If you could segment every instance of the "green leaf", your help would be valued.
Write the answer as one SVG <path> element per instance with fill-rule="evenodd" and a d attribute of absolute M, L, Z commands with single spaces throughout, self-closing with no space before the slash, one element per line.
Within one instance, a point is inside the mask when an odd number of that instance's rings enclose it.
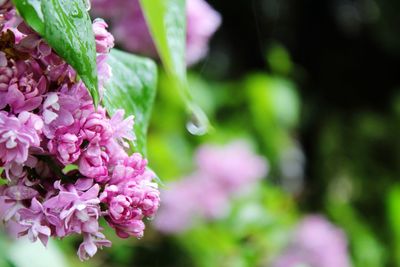
<path fill-rule="evenodd" d="M 141 6 L 159 55 L 166 71 L 172 83 L 172 86 L 175 87 L 183 100 L 185 107 L 191 118 L 191 123 L 188 124 L 188 130 L 194 134 L 202 134 L 206 132 L 209 125 L 208 119 L 201 108 L 194 102 L 189 89 L 187 78 L 185 56 L 186 34 L 186 0 L 140 0 Z"/>
<path fill-rule="evenodd" d="M 24 19 L 36 32 L 40 33 L 44 33 L 45 29 L 44 18 L 41 7 L 41 0 L 13 0 L 13 2 L 20 14 Z"/>
<path fill-rule="evenodd" d="M 142 8 L 159 54 L 168 74 L 172 75 L 175 79 L 179 79 L 179 83 L 185 83 L 186 77 L 185 51 L 186 35 L 186 23 L 185 0 L 140 0 Z"/>
<path fill-rule="evenodd" d="M 126 115 L 135 115 L 135 121 L 134 130 L 137 138 L 136 147 L 132 149 L 145 154 L 146 150 L 146 137 L 151 113 L 156 93 L 157 83 L 157 69 L 155 64 L 152 60 L 140 57 L 113 49 L 109 55 L 108 62 L 112 69 L 112 77 L 105 87 L 104 98 L 104 105 L 111 116 L 117 110 L 122 108 L 126 111 Z"/>
<path fill-rule="evenodd" d="M 27 23 L 44 38 L 51 47 L 76 70 L 88 89 L 96 106 L 99 100 L 95 41 L 90 17 L 87 11 L 87 7 L 86 0 L 48 0 L 44 1 L 36 0 L 12 0 L 18 11 Z"/>

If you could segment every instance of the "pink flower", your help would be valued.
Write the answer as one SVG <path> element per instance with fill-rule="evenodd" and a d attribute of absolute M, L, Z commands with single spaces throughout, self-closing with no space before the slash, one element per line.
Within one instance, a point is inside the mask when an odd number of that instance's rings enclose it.
<path fill-rule="evenodd" d="M 113 28 L 111 29 L 114 35 L 117 42 L 118 43 L 127 50 L 133 52 L 156 58 L 158 54 L 150 33 L 143 13 L 140 7 L 138 0 L 134 0 L 132 1 L 125 1 L 126 9 L 122 14 L 110 18 L 113 23 Z M 97 5 L 93 5 L 94 11 Z M 129 27 L 129 25 L 135 25 L 135 27 Z"/>
<path fill-rule="evenodd" d="M 197 167 L 204 173 L 209 175 L 204 175 L 204 177 L 216 177 L 224 188 L 229 191 L 234 192 L 241 189 L 242 187 L 253 183 L 267 174 L 267 165 L 265 159 L 254 154 L 248 143 L 241 141 L 236 141 L 224 146 L 205 145 L 198 149 L 196 156 Z"/>
<path fill-rule="evenodd" d="M 125 111 L 120 109 L 115 111 L 114 115 L 111 117 L 110 124 L 112 128 L 113 132 L 113 137 L 125 146 L 128 146 L 125 142 L 124 140 L 134 141 L 135 137 L 133 129 L 134 121 L 134 117 L 130 116 L 125 119 L 124 118 Z"/>
<path fill-rule="evenodd" d="M 83 152 L 79 162 L 79 171 L 87 177 L 95 179 L 96 182 L 103 183 L 109 180 L 108 173 L 108 169 L 107 164 L 109 159 L 107 153 L 101 149 L 100 145 L 95 143 L 90 143 L 84 152 Z"/>
<path fill-rule="evenodd" d="M 99 83 L 99 93 L 101 98 L 103 97 L 105 88 L 104 87 L 109 79 L 110 79 L 112 75 L 112 71 L 110 66 L 109 66 L 107 62 L 108 56 L 107 54 L 101 54 L 97 56 L 96 64 L 97 62 L 97 68 L 99 80 L 98 85 Z"/>
<path fill-rule="evenodd" d="M 49 124 L 55 120 L 58 116 L 58 114 L 57 114 L 60 109 L 60 106 L 58 102 L 59 100 L 58 95 L 55 93 L 49 93 L 47 96 L 46 100 L 44 101 L 43 108 L 44 109 L 43 114 L 44 122 L 47 124 Z"/>
<path fill-rule="evenodd" d="M 8 89 L 6 94 L 2 94 L 0 104 L 0 108 L 4 108 L 7 103 L 10 106 L 12 111 L 17 114 L 23 111 L 31 111 L 39 107 L 43 99 L 43 95 L 47 89 L 47 79 L 43 76 L 37 81 L 33 78 L 33 74 L 28 74 L 17 78 L 17 77 L 11 79 L 9 83 Z"/>
<path fill-rule="evenodd" d="M 217 30 L 221 24 L 221 18 L 220 14 L 211 7 L 206 1 L 202 0 L 188 0 L 186 12 L 187 16 L 187 34 L 186 57 L 186 61 L 188 65 L 192 65 L 196 63 L 207 55 L 208 51 L 208 43 L 210 38 Z"/>
<path fill-rule="evenodd" d="M 81 121 L 82 129 L 82 137 L 87 140 L 91 141 L 95 140 L 101 142 L 108 141 L 112 136 L 112 129 L 108 119 L 106 119 L 105 110 L 99 108 L 98 112 L 93 112 Z"/>
<path fill-rule="evenodd" d="M 128 238 L 131 236 L 138 237 L 136 238 L 140 238 L 142 237 L 144 233 L 145 225 L 142 220 L 138 219 L 136 220 L 132 220 L 122 223 L 111 223 L 111 226 L 116 229 L 116 234 L 121 238 Z"/>
<path fill-rule="evenodd" d="M 123 183 L 131 180 L 135 180 L 135 178 L 144 173 L 146 169 L 145 169 L 147 165 L 147 160 L 142 157 L 139 153 L 135 153 L 130 156 L 131 157 L 126 157 L 117 164 L 114 168 L 112 176 L 110 183 L 113 184 L 118 184 L 122 182 Z"/>
<path fill-rule="evenodd" d="M 10 67 L 7 66 L 7 60 L 4 53 L 0 52 L 1 65 L 0 68 L 0 95 L 6 96 L 5 95 L 7 94 L 12 78 L 16 76 L 16 69 L 14 66 Z M 5 106 L 5 99 L 3 99 L 0 103 L 1 104 Z"/>
<path fill-rule="evenodd" d="M 95 36 L 96 46 L 97 53 L 108 53 L 110 49 L 114 46 L 114 37 L 106 30 L 108 26 L 106 22 L 102 19 L 95 19 L 93 22 L 93 31 Z"/>
<path fill-rule="evenodd" d="M 114 139 L 110 139 L 104 147 L 105 147 L 105 150 L 109 157 L 109 163 L 111 166 L 115 166 L 119 164 L 124 161 L 124 159 L 128 157 L 128 155 L 124 149 L 118 141 Z"/>
<path fill-rule="evenodd" d="M 37 132 L 35 133 L 41 134 L 44 126 L 44 123 L 41 117 L 33 113 L 28 112 L 24 111 L 18 115 L 18 118 L 22 124 L 23 124 L 28 128 L 32 129 L 33 130 Z"/>
<path fill-rule="evenodd" d="M 92 234 L 86 233 L 84 235 L 84 240 L 79 247 L 78 251 L 78 255 L 81 261 L 82 261 L 86 260 L 95 255 L 98 249 L 98 248 L 107 247 L 111 247 L 111 243 L 109 240 L 105 239 L 105 237 L 102 233 L 98 232 L 96 233 L 90 233 Z"/>
<path fill-rule="evenodd" d="M 8 9 L 12 7 L 11 1 L 9 0 L 0 0 L 0 10 Z"/>
<path fill-rule="evenodd" d="M 80 146 L 81 146 L 83 140 L 79 133 L 79 128 L 73 126 L 71 127 L 61 127 L 57 129 L 55 133 L 55 137 L 48 143 L 48 148 L 51 153 L 56 155 L 58 160 L 63 164 L 66 165 L 70 164 L 78 160 L 78 159 L 81 154 L 81 150 Z"/>
<path fill-rule="evenodd" d="M 35 32 L 30 29 L 25 23 L 22 23 L 18 26 L 18 30 L 26 35 L 16 46 L 22 51 L 31 53 L 32 57 L 36 58 L 39 61 L 46 61 L 50 58 L 55 56 L 52 56 L 52 50 L 50 46 Z M 35 69 L 40 70 L 40 67 Z M 35 62 L 32 61 L 28 63 Z"/>
<path fill-rule="evenodd" d="M 23 164 L 28 158 L 29 148 L 33 146 L 40 146 L 40 138 L 37 132 L 34 128 L 29 127 L 21 122 L 21 118 L 22 117 L 18 118 L 12 115 L 8 116 L 5 112 L 0 112 L 0 158 L 3 164 L 9 164 L 14 162 L 19 164 Z"/>
<path fill-rule="evenodd" d="M 109 205 L 109 213 L 110 217 L 113 222 L 120 222 L 124 223 L 128 222 L 133 219 L 141 219 L 142 217 L 141 210 L 139 209 L 135 209 L 132 203 L 132 199 L 130 197 L 122 195 L 117 195 L 110 200 Z"/>
<path fill-rule="evenodd" d="M 21 185 L 16 185 L 7 187 L 3 186 L 1 189 L 2 193 L 0 197 L 0 219 L 6 221 L 7 221 L 14 217 L 18 210 L 24 207 L 22 201 L 26 200 L 30 200 L 38 195 L 37 191 L 31 188 Z"/>
<path fill-rule="evenodd" d="M 153 183 L 148 185 L 142 186 L 144 190 L 144 197 L 141 201 L 139 205 L 142 211 L 143 215 L 150 218 L 154 217 L 160 205 L 160 194 L 156 187 L 155 188 Z"/>
<path fill-rule="evenodd" d="M 71 87 L 64 85 L 61 87 L 59 93 L 48 93 L 46 98 L 42 106 L 42 114 L 45 124 L 44 132 L 47 138 L 53 139 L 55 132 L 59 127 L 70 126 L 82 119 L 85 118 L 94 111 L 94 107 L 86 88 L 84 87 L 83 83 L 79 82 Z"/>
<path fill-rule="evenodd" d="M 23 35 L 15 28 L 21 23 L 22 19 L 16 14 L 16 10 L 12 7 L 12 2 L 9 0 L 4 2 L 4 3 L 0 8 L 0 30 L 3 31 L 11 30 L 14 33 L 17 44 L 23 37 Z"/>
<path fill-rule="evenodd" d="M 44 202 L 43 205 L 50 223 L 56 227 L 57 235 L 61 237 L 73 233 L 97 233 L 99 230 L 98 220 L 100 216 L 100 209 L 99 205 L 100 201 L 98 197 L 100 189 L 98 183 L 91 186 L 92 180 L 85 179 L 81 180 L 78 180 L 75 185 L 70 185 L 66 189 L 58 183 L 54 187 L 60 190 L 57 196 L 52 197 Z"/>
<path fill-rule="evenodd" d="M 0 51 L 0 67 L 3 68 L 7 66 L 8 62 L 6 56 L 6 54 L 4 52 Z M 1 69 L 0 68 L 0 72 L 3 74 L 0 74 L 0 77 L 3 77 L 2 76 L 2 75 L 6 75 L 6 72 L 2 72 L 5 70 Z M 0 79 L 0 85 L 3 82 L 1 78 Z M 12 75 L 9 76 L 12 77 Z"/>
<path fill-rule="evenodd" d="M 306 216 L 298 226 L 288 247 L 283 253 L 275 262 L 272 266 L 277 267 L 293 267 L 301 265 L 324 267 L 348 267 L 350 264 L 347 249 L 347 244 L 346 237 L 343 232 L 324 218 L 320 216 Z"/>
<path fill-rule="evenodd" d="M 45 123 L 45 135 L 50 139 L 54 137 L 55 132 L 59 127 L 63 127 L 70 126 L 75 122 L 73 114 L 75 110 L 79 108 L 79 101 L 70 97 L 66 95 L 59 95 L 53 92 L 47 95 L 42 107 L 43 111 L 42 116 Z"/>
<path fill-rule="evenodd" d="M 76 80 L 77 75 L 75 70 L 69 65 L 62 61 L 61 62 L 59 57 L 54 56 L 54 54 L 50 54 L 49 56 L 44 59 L 43 60 L 47 62 L 50 61 L 50 62 L 55 61 L 55 63 L 51 63 L 48 67 L 49 72 L 48 73 L 49 80 L 55 82 L 55 81 L 70 82 L 75 82 Z"/>
<path fill-rule="evenodd" d="M 161 194 L 163 201 L 161 208 L 156 217 L 154 222 L 157 229 L 166 233 L 177 233 L 182 232 L 190 228 L 197 219 L 207 219 L 212 220 L 220 218 L 226 215 L 229 210 L 230 196 L 227 192 L 214 181 L 213 177 L 205 176 L 201 173 L 197 172 L 179 181 L 170 184 Z"/>
<path fill-rule="evenodd" d="M 183 179 L 171 184 L 167 189 L 162 192 L 163 205 L 155 220 L 155 226 L 161 231 L 169 233 L 181 232 L 191 227 L 196 218 L 213 220 L 220 218 L 226 215 L 230 208 L 230 201 L 236 194 L 241 192 L 252 185 L 265 176 L 267 172 L 267 164 L 264 158 L 257 155 L 251 150 L 249 145 L 241 141 L 236 141 L 224 146 L 206 145 L 199 148 L 196 153 L 197 169 L 194 173 Z"/>
<path fill-rule="evenodd" d="M 127 4 L 131 3 L 124 0 L 116 0 L 112 1 L 108 0 L 93 0 L 92 3 L 92 10 L 96 15 L 100 17 L 105 18 L 109 17 L 111 13 L 114 16 L 118 16 L 125 12 L 126 12 Z"/>
<path fill-rule="evenodd" d="M 144 229 L 143 218 L 153 216 L 159 205 L 159 193 L 152 181 L 154 174 L 146 169 L 147 161 L 138 152 L 130 156 L 125 150 L 128 146 L 128 141 L 134 140 L 133 127 L 133 116 L 124 117 L 124 111 L 119 109 L 111 119 L 103 107 L 95 107 L 85 84 L 79 80 L 75 70 L 56 54 L 46 42 L 26 24 L 22 20 L 13 7 L 11 1 L 0 0 L 0 35 L 7 34 L 12 53 L 8 50 L 0 51 L 0 166 L 4 168 L 4 175 L 8 180 L 8 184 L 0 187 L 0 219 L 8 233 L 14 237 L 27 235 L 32 242 L 38 239 L 45 245 L 50 237 L 61 238 L 75 234 L 81 235 L 84 239 L 78 250 L 78 255 L 81 260 L 94 256 L 98 249 L 111 244 L 100 231 L 99 220 L 103 216 L 121 237 L 135 236 L 142 237 Z M 106 22 L 97 19 L 93 24 L 97 51 L 97 67 L 100 91 L 111 76 L 111 68 L 107 62 L 108 53 L 113 45 L 113 36 L 107 32 Z M 103 190 L 100 201 L 99 195 Z"/>
<path fill-rule="evenodd" d="M 18 221 L 20 225 L 26 229 L 18 234 L 21 235 L 27 235 L 31 242 L 35 242 L 39 238 L 43 245 L 47 246 L 48 239 L 51 234 L 51 230 L 45 217 L 44 211 L 42 206 L 40 202 L 34 197 L 31 202 L 30 208 L 23 208 L 18 211 L 19 216 L 20 216 Z"/>
<path fill-rule="evenodd" d="M 106 219 L 111 226 L 116 229 L 117 235 L 123 238 L 131 236 L 141 237 L 143 235 L 144 225 L 141 221 L 143 217 L 153 217 L 159 206 L 160 200 L 159 192 L 156 185 L 146 180 L 142 180 L 138 182 L 131 178 L 131 180 L 125 183 L 120 183 L 120 185 L 111 185 L 106 188 L 100 197 L 101 201 L 108 206 L 108 211 Z"/>

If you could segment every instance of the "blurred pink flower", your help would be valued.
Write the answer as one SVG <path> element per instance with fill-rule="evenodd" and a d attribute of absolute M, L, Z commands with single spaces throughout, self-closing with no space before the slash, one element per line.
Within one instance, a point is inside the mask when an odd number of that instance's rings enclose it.
<path fill-rule="evenodd" d="M 152 57 L 157 57 L 157 52 L 146 23 L 144 15 L 140 7 L 138 0 L 92 0 L 92 11 L 96 16 L 100 16 L 109 20 L 112 25 L 112 31 L 117 42 L 124 48 L 132 52 L 141 54 Z M 221 17 L 205 0 L 188 0 L 186 6 L 187 25 L 186 48 L 186 61 L 188 65 L 193 65 L 206 56 L 208 52 L 208 44 L 209 40 L 219 27 L 221 23 Z"/>
<path fill-rule="evenodd" d="M 205 145 L 199 148 L 196 154 L 196 162 L 198 167 L 202 172 L 211 176 L 217 177 L 223 187 L 227 190 L 235 191 L 239 189 L 244 185 L 252 183 L 262 177 L 266 172 L 266 163 L 264 159 L 255 155 L 247 143 L 241 141 L 237 141 L 225 146 L 219 146 Z"/>
<path fill-rule="evenodd" d="M 333 225 L 323 217 L 314 215 L 303 219 L 297 227 L 292 240 L 287 248 L 281 256 L 274 262 L 273 267 L 293 267 L 302 266 L 325 267 L 347 267 L 351 266 L 349 260 L 346 237 L 342 230 Z"/>
<path fill-rule="evenodd" d="M 261 157 L 254 154 L 249 145 L 241 141 L 237 141 L 224 146 L 219 146 L 205 145 L 199 148 L 196 154 L 197 170 L 189 176 L 179 181 L 170 184 L 167 189 L 162 192 L 163 203 L 159 212 L 156 217 L 155 224 L 156 228 L 164 232 L 181 232 L 190 227 L 196 218 L 213 219 L 223 217 L 229 211 L 230 201 L 236 194 L 241 192 L 250 186 L 255 184 L 258 180 L 266 176 L 267 172 L 267 165 L 266 160 Z"/>
<path fill-rule="evenodd" d="M 186 61 L 188 65 L 194 64 L 206 56 L 208 52 L 208 44 L 209 40 L 219 27 L 221 23 L 221 18 L 220 14 L 213 9 L 206 1 L 202 0 L 188 0 L 186 9 L 187 15 L 187 34 L 186 41 L 187 39 L 186 52 Z"/>

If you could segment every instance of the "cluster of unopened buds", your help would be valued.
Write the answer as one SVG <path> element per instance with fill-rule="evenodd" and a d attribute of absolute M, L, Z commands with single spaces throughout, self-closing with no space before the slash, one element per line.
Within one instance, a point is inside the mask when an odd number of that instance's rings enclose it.
<path fill-rule="evenodd" d="M 129 156 L 127 152 L 127 141 L 133 141 L 133 115 L 124 119 L 124 110 L 119 110 L 111 118 L 102 106 L 95 107 L 85 85 L 78 79 L 75 70 L 56 54 L 45 41 L 28 27 L 17 14 L 10 1 L 0 1 L 0 162 L 3 169 L 2 179 L 7 183 L 0 187 L 0 218 L 9 232 L 17 236 L 28 236 L 31 241 L 40 240 L 45 246 L 50 236 L 61 238 L 74 234 L 83 235 L 83 241 L 77 252 L 81 260 L 93 256 L 100 247 L 112 245 L 102 234 L 99 219 L 103 217 L 121 238 L 131 237 L 142 237 L 145 226 L 143 219 L 153 217 L 159 205 L 159 192 L 156 184 L 152 182 L 155 174 L 147 168 L 147 161 L 138 152 Z M 96 41 L 98 73 L 101 87 L 111 74 L 111 70 L 106 61 L 107 55 L 114 43 L 113 36 L 106 31 L 107 25 L 103 20 L 95 20 L 92 25 Z"/>

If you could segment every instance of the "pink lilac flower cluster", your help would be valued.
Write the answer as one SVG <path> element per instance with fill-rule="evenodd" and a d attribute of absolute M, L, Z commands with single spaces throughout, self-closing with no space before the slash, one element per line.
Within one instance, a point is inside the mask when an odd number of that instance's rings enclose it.
<path fill-rule="evenodd" d="M 99 105 L 96 110 L 85 86 L 78 78 L 75 70 L 62 59 L 34 32 L 18 17 L 10 1 L 0 1 L 0 164 L 4 171 L 1 177 L 8 183 L 0 187 L 0 219 L 4 224 L 5 228 L 18 237 L 27 235 L 31 241 L 40 240 L 45 246 L 50 236 L 61 238 L 74 234 L 82 235 L 84 240 L 77 251 L 81 260 L 92 257 L 100 247 L 112 245 L 102 234 L 99 219 L 103 217 L 121 238 L 131 237 L 142 237 L 145 226 L 143 219 L 147 217 L 153 217 L 159 205 L 159 192 L 156 184 L 151 181 L 155 175 L 147 169 L 147 161 L 138 153 L 129 156 L 125 150 L 126 140 L 134 140 L 133 127 L 133 115 L 124 119 L 124 110 L 119 110 L 110 118 L 104 108 Z M 95 35 L 100 89 L 111 74 L 111 70 L 106 61 L 107 55 L 113 45 L 113 36 L 106 31 L 107 25 L 103 20 L 98 19 L 93 22 L 93 31 Z"/>
<path fill-rule="evenodd" d="M 123 48 L 132 52 L 141 54 L 153 57 L 157 57 L 157 53 L 138 0 L 92 0 L 92 11 L 96 16 L 100 16 L 110 21 L 112 25 L 112 31 L 117 41 Z M 221 15 L 213 9 L 208 3 L 203 0 L 188 0 L 186 6 L 187 23 L 186 50 L 186 61 L 188 65 L 193 65 L 206 56 L 208 52 L 208 44 L 209 40 L 219 27 L 221 23 Z"/>
<path fill-rule="evenodd" d="M 161 231 L 167 233 L 174 233 L 181 232 L 189 228 L 192 224 L 194 219 L 198 218 L 209 219 L 217 219 L 223 217 L 229 209 L 230 200 L 236 195 L 255 184 L 257 181 L 265 176 L 267 172 L 267 164 L 264 158 L 255 155 L 248 144 L 243 141 L 236 141 L 224 146 L 205 145 L 199 148 L 196 154 L 196 158 L 197 168 L 195 172 L 183 179 L 168 185 L 166 190 L 162 192 L 163 205 L 156 217 L 155 224 L 156 228 Z"/>
<path fill-rule="evenodd" d="M 322 267 L 347 267 L 351 266 L 347 250 L 347 242 L 345 234 L 339 229 L 324 218 L 316 215 L 311 215 L 302 220 L 295 231 L 293 238 L 288 247 L 284 252 L 275 262 L 272 266 L 275 267 L 295 267 L 299 266 Z"/>

